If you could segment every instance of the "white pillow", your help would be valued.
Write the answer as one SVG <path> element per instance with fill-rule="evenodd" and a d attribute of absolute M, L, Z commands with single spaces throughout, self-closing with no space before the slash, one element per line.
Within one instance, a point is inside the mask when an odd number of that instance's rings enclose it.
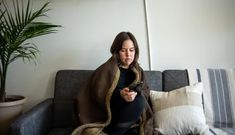
<path fill-rule="evenodd" d="M 159 131 L 165 135 L 188 134 L 206 134 L 209 130 L 208 126 L 206 124 L 205 116 L 203 111 L 202 102 L 202 97 L 201 97 L 203 89 L 202 83 L 198 83 L 190 86 L 187 86 L 167 92 L 163 92 L 151 90 L 150 92 L 150 96 L 153 106 L 155 125 L 155 130 Z"/>

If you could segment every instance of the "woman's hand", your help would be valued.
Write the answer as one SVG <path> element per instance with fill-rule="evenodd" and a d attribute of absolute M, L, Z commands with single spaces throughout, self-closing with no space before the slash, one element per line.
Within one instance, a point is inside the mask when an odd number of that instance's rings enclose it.
<path fill-rule="evenodd" d="M 121 98 L 122 97 L 126 102 L 130 102 L 134 101 L 135 98 L 137 94 L 137 92 L 131 91 L 130 91 L 128 87 L 124 88 L 120 91 Z"/>

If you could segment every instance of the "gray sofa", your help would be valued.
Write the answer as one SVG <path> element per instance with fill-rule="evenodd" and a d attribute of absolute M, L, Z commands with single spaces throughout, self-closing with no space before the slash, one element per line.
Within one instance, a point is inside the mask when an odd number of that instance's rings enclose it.
<path fill-rule="evenodd" d="M 55 83 L 54 98 L 48 99 L 40 103 L 24 114 L 18 118 L 15 122 L 11 124 L 10 131 L 11 135 L 69 135 L 73 130 L 76 126 L 75 120 L 74 119 L 73 100 L 77 92 L 84 83 L 88 77 L 92 74 L 93 70 L 61 70 L 57 72 L 55 79 Z M 146 76 L 150 89 L 162 91 L 167 91 L 189 85 L 187 70 L 167 70 L 163 71 L 145 71 Z"/>

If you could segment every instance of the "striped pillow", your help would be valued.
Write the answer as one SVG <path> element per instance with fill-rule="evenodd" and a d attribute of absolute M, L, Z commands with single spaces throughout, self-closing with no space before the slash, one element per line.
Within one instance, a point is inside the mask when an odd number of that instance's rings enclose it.
<path fill-rule="evenodd" d="M 235 96 L 235 70 L 233 69 L 188 69 L 189 82 L 192 84 L 196 82 L 203 82 L 204 91 L 203 92 L 203 96 L 204 108 L 207 124 L 212 127 L 220 128 L 224 128 L 235 127 Z"/>
<path fill-rule="evenodd" d="M 203 134 L 209 132 L 208 127 L 206 124 L 205 118 L 202 105 L 202 100 L 201 96 L 203 87 L 202 88 L 202 83 L 197 83 L 197 84 L 180 88 L 169 92 L 163 92 L 151 90 L 150 93 L 150 98 L 153 105 L 154 116 L 155 124 L 155 130 L 156 130 L 164 134 L 170 135 L 177 134 Z"/>

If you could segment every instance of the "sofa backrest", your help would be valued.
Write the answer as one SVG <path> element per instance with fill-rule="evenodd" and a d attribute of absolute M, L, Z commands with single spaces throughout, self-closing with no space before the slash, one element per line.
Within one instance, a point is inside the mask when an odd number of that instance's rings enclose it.
<path fill-rule="evenodd" d="M 74 99 L 76 95 L 77 92 L 85 82 L 92 73 L 94 71 L 90 70 L 61 70 L 57 72 L 55 82 L 54 101 L 54 127 L 70 127 L 76 124 L 74 122 L 73 111 L 74 113 L 73 107 Z"/>
<path fill-rule="evenodd" d="M 75 125 L 73 115 L 73 111 L 74 112 L 73 108 L 74 96 L 75 98 L 77 92 L 86 81 L 89 77 L 92 74 L 93 70 L 61 70 L 57 72 L 55 81 L 54 102 L 54 127 L 71 127 Z M 145 72 L 146 80 L 151 90 L 156 90 L 160 91 L 164 89 L 163 87 L 164 85 L 165 89 L 179 87 L 185 85 L 187 85 L 187 76 L 185 75 L 186 71 L 184 70 L 171 70 L 162 73 L 161 71 L 143 71 Z M 167 86 L 169 85 L 170 87 Z"/>

